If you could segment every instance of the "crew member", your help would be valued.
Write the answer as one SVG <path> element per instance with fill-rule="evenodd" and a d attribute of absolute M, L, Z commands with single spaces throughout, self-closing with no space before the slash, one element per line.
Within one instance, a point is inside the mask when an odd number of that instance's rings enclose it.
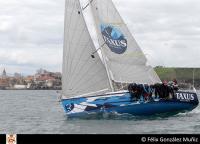
<path fill-rule="evenodd" d="M 137 87 L 137 97 L 135 98 L 140 99 L 141 102 L 145 101 L 144 100 L 144 91 L 143 84 L 138 84 Z"/>
<path fill-rule="evenodd" d="M 152 99 L 152 94 L 153 90 L 152 90 L 151 86 L 147 85 L 149 84 L 144 84 L 143 87 L 143 94 L 142 94 L 144 97 L 145 101 L 148 101 Z"/>
<path fill-rule="evenodd" d="M 162 88 L 162 94 L 163 94 L 161 98 L 165 98 L 163 99 L 169 98 L 171 91 L 169 86 L 168 85 L 167 81 L 164 81 L 161 88 Z"/>
<path fill-rule="evenodd" d="M 141 99 L 141 98 L 143 91 L 143 86 L 141 84 L 131 83 L 133 84 L 129 84 L 128 89 L 129 93 L 130 91 L 131 98 L 132 100 L 136 100 Z"/>
<path fill-rule="evenodd" d="M 173 81 L 173 88 L 176 92 L 177 91 L 179 90 L 177 80 L 175 78 Z"/>
<path fill-rule="evenodd" d="M 164 97 L 161 95 L 163 95 L 161 90 L 162 84 L 161 83 L 157 83 L 153 85 L 152 86 L 153 90 L 154 88 L 155 98 Z"/>
<path fill-rule="evenodd" d="M 137 100 L 137 84 L 135 83 L 131 83 L 130 85 L 129 83 L 128 90 L 130 92 L 131 98 L 132 99 L 136 98 Z"/>
<path fill-rule="evenodd" d="M 178 85 L 176 79 L 174 79 L 174 80 L 169 82 L 168 85 L 170 89 L 170 93 L 172 96 L 172 98 L 175 98 L 175 92 L 178 91 Z"/>

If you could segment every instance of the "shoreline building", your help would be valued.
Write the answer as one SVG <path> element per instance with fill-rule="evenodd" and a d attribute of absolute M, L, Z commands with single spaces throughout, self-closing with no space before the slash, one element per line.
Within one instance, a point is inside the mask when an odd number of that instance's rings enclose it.
<path fill-rule="evenodd" d="M 7 74 L 5 68 L 4 69 L 2 73 L 2 78 L 6 78 L 7 76 Z"/>
<path fill-rule="evenodd" d="M 0 80 L 0 89 L 7 89 L 5 88 L 9 87 L 9 82 L 5 68 L 4 69 L 1 75 Z"/>

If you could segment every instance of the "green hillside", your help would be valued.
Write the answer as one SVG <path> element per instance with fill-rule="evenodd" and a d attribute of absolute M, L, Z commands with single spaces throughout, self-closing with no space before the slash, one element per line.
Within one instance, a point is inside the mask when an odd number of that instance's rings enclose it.
<path fill-rule="evenodd" d="M 177 79 L 178 82 L 182 84 L 192 85 L 193 81 L 193 72 L 194 74 L 194 81 L 195 87 L 200 88 L 200 68 L 175 68 L 159 67 L 155 67 L 155 70 L 156 72 L 159 76 L 162 81 L 165 80 L 169 81 L 175 79 Z"/>

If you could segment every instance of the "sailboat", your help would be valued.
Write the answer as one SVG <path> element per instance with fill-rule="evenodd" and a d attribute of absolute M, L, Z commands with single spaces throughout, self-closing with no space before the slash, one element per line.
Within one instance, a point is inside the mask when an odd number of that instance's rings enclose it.
<path fill-rule="evenodd" d="M 189 111 L 197 107 L 199 102 L 196 92 L 183 92 L 179 91 L 175 93 L 176 99 L 163 99 L 155 98 L 150 101 L 132 100 L 129 91 L 125 88 L 129 83 L 150 84 L 161 83 L 160 79 L 152 67 L 147 65 L 147 59 L 115 7 L 112 0 L 90 0 L 87 5 L 82 6 L 81 0 L 66 0 L 65 11 L 64 47 L 63 54 L 63 66 L 62 89 L 62 97 L 61 102 L 68 117 L 75 117 L 80 118 L 94 114 L 110 113 L 125 114 L 129 114 L 135 116 L 147 116 L 156 114 Z M 95 32 L 97 36 L 99 47 L 96 47 L 86 22 L 87 13 L 84 12 L 89 8 L 92 15 L 92 19 L 95 26 Z"/>

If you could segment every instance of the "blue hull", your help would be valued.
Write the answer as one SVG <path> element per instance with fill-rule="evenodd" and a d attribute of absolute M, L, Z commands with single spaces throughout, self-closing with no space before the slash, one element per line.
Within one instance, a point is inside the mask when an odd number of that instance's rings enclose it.
<path fill-rule="evenodd" d="M 169 113 L 175 113 L 187 111 L 190 111 L 197 107 L 199 103 L 198 98 L 196 93 L 184 92 L 177 92 L 174 99 L 151 99 L 153 100 L 147 102 L 141 101 L 133 101 L 129 93 L 122 93 L 100 96 L 82 97 L 78 98 L 66 99 L 62 100 L 62 104 L 66 113 L 68 117 L 77 117 L 79 118 L 87 116 L 91 114 L 107 113 L 128 114 L 135 116 L 146 116 L 158 114 Z"/>

